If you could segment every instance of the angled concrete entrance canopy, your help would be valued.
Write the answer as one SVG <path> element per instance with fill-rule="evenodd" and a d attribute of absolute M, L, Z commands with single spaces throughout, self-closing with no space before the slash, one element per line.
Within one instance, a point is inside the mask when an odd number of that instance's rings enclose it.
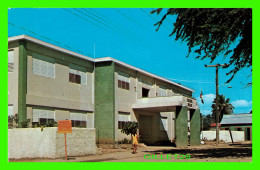
<path fill-rule="evenodd" d="M 133 104 L 132 107 L 135 110 L 144 110 L 154 112 L 167 112 L 174 111 L 176 106 L 186 106 L 190 109 L 198 109 L 198 107 L 197 103 L 195 99 L 193 99 L 178 95 L 175 96 L 163 97 L 146 98 L 138 99 L 137 100 L 136 104 Z"/>

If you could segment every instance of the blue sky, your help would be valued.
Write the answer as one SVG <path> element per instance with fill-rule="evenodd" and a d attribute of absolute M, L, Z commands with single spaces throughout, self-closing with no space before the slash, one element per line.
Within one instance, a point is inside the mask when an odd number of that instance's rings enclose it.
<path fill-rule="evenodd" d="M 95 58 L 97 58 L 109 56 L 152 73 L 182 84 L 194 90 L 193 97 L 199 99 L 200 91 L 203 91 L 205 104 L 201 104 L 198 99 L 201 111 L 204 115 L 211 113 L 211 105 L 215 95 L 215 68 L 205 68 L 204 65 L 210 63 L 209 59 L 202 60 L 194 59 L 193 54 L 186 58 L 188 50 L 185 42 L 175 41 L 173 37 L 168 37 L 173 28 L 173 22 L 176 16 L 169 16 L 161 28 L 156 33 L 154 24 L 163 16 L 148 13 L 153 9 L 141 9 L 137 8 L 125 9 L 113 9 L 109 8 L 97 9 L 80 8 L 74 9 L 49 8 L 44 9 L 38 8 L 11 8 L 8 15 L 9 21 L 8 36 L 12 36 L 25 34 L 79 53 Z M 245 113 L 250 111 L 252 107 L 252 87 L 245 88 L 245 83 L 252 81 L 252 78 L 247 76 L 251 73 L 250 68 L 241 70 L 228 85 L 223 84 L 229 79 L 225 74 L 229 69 L 219 69 L 219 94 L 223 94 L 230 99 L 235 108 L 234 113 Z M 220 57 L 211 64 L 222 63 L 228 62 Z M 95 57 L 94 54 L 94 45 L 95 47 Z"/>

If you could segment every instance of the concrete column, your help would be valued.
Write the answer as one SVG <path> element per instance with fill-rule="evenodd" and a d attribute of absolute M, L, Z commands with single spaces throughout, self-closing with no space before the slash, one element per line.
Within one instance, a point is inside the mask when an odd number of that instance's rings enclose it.
<path fill-rule="evenodd" d="M 188 128 L 187 117 L 187 113 L 188 109 L 187 106 L 177 106 L 176 109 L 176 146 L 179 147 L 188 147 Z"/>
<path fill-rule="evenodd" d="M 194 110 L 191 110 L 191 119 L 190 123 L 191 121 L 190 134 L 190 145 L 192 146 L 196 146 L 200 145 L 200 110 L 198 109 Z"/>
<path fill-rule="evenodd" d="M 22 127 L 22 122 L 26 121 L 27 119 L 27 112 L 26 103 L 27 85 L 27 56 L 26 41 L 20 41 L 19 44 L 19 55 L 18 74 L 18 126 L 21 127 Z"/>

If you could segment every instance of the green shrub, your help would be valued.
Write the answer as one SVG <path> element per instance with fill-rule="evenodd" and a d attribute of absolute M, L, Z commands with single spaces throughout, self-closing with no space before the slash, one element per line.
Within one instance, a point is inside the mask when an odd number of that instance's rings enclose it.
<path fill-rule="evenodd" d="M 120 131 L 123 133 L 127 135 L 129 135 L 130 133 L 131 136 L 137 134 L 137 131 L 139 127 L 138 122 L 126 122 L 122 130 Z"/>

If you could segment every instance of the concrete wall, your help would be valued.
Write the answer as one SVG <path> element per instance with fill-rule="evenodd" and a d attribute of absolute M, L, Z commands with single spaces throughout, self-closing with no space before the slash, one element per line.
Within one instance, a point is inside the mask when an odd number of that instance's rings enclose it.
<path fill-rule="evenodd" d="M 59 158 L 65 156 L 64 146 L 64 134 L 57 133 L 57 127 L 47 127 L 49 128 L 44 128 L 42 133 L 40 128 L 26 128 L 8 129 L 8 155 L 9 159 L 34 158 Z M 79 128 L 73 128 L 71 134 L 67 134 L 67 152 L 68 156 L 82 156 L 92 154 L 96 154 L 96 146 L 95 133 L 95 129 Z"/>
<path fill-rule="evenodd" d="M 88 111 L 94 111 L 93 90 L 94 86 L 93 81 L 93 63 L 85 60 L 76 59 L 72 56 L 66 55 L 62 53 L 28 42 L 27 47 L 28 58 L 27 69 L 27 97 L 26 95 L 27 104 L 33 105 L 54 107 L 61 108 L 65 108 L 77 110 Z M 32 59 L 33 53 L 36 53 L 48 57 L 52 58 L 55 63 L 55 78 L 51 78 L 43 76 L 32 74 Z M 86 72 L 87 77 L 87 81 L 86 85 L 82 84 L 78 84 L 69 82 L 69 71 L 72 66 L 70 65 L 72 64 L 78 68 L 76 69 Z"/>
<path fill-rule="evenodd" d="M 8 44 L 8 48 L 14 50 L 14 68 L 13 72 L 8 72 L 8 105 L 13 105 L 13 113 L 16 114 L 18 113 L 18 73 L 19 55 L 19 51 L 18 42 L 14 42 L 16 43 L 12 43 Z"/>
<path fill-rule="evenodd" d="M 234 143 L 235 142 L 241 142 L 245 140 L 244 136 L 244 132 L 242 131 L 231 131 Z M 201 135 L 201 139 L 211 140 L 215 140 L 216 138 L 216 131 L 202 131 Z M 219 139 L 224 141 L 227 142 L 232 142 L 231 139 L 229 131 L 223 130 L 225 131 L 220 131 L 219 135 Z"/>
<path fill-rule="evenodd" d="M 177 147 L 187 147 L 188 145 L 188 118 L 187 114 L 188 110 L 187 106 L 182 106 L 184 107 L 178 106 L 176 109 L 176 143 Z"/>
<path fill-rule="evenodd" d="M 113 62 L 110 62 L 106 63 L 96 63 L 95 74 L 95 127 L 97 131 L 97 142 L 100 143 L 106 144 L 106 143 L 110 144 L 114 144 L 115 140 L 115 94 L 114 89 L 115 91 L 114 78 L 114 64 Z"/>
<path fill-rule="evenodd" d="M 118 127 L 118 112 L 126 112 L 130 113 L 131 121 L 138 121 L 138 116 L 143 114 L 144 115 L 151 115 L 153 118 L 153 122 L 151 126 L 153 133 L 151 137 L 151 141 L 156 142 L 156 141 L 171 140 L 175 140 L 175 115 L 176 109 L 172 112 L 159 112 L 155 110 L 146 111 L 142 110 L 138 110 L 133 111 L 132 106 L 137 103 L 137 99 L 142 99 L 142 88 L 146 88 L 150 90 L 149 93 L 149 97 L 157 97 L 161 85 L 167 89 L 167 96 L 172 96 L 176 94 L 180 94 L 182 91 L 184 95 L 191 96 L 191 92 L 186 91 L 168 83 L 155 79 L 118 65 L 115 65 L 115 81 L 114 79 L 115 85 L 115 141 L 121 140 L 125 138 L 130 139 L 130 136 L 126 136 L 125 134 L 121 133 L 121 131 Z M 129 90 L 118 88 L 118 72 L 122 72 L 130 75 L 130 88 Z M 160 117 L 168 117 L 168 131 L 163 131 L 159 129 Z M 162 101 L 165 98 L 161 97 Z"/>
<path fill-rule="evenodd" d="M 199 109 L 193 110 L 195 109 L 191 109 L 190 112 L 190 144 L 191 146 L 195 146 L 200 145 L 200 129 L 201 131 L 200 126 L 200 111 Z"/>

